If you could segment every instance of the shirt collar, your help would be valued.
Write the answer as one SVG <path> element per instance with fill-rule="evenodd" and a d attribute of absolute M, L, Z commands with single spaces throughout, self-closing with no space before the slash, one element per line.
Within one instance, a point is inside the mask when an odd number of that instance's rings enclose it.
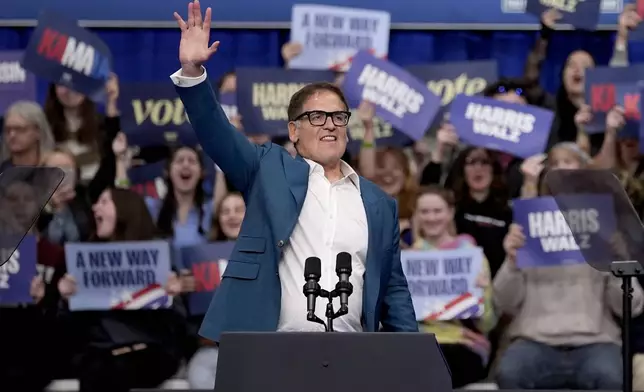
<path fill-rule="evenodd" d="M 341 171 L 343 175 L 343 179 L 347 178 L 353 183 L 356 188 L 360 191 L 360 186 L 359 177 L 352 167 L 344 161 L 340 160 Z M 307 158 L 303 158 L 309 166 L 309 176 L 315 173 L 319 173 L 320 175 L 324 176 L 324 171 L 323 167 L 319 164 Z"/>

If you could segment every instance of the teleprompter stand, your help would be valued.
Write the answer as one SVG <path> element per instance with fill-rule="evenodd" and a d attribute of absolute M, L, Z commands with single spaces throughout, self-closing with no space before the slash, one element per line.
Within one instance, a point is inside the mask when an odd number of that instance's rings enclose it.
<path fill-rule="evenodd" d="M 644 276 L 641 265 L 636 261 L 617 261 L 611 263 L 611 271 L 614 276 L 622 279 L 623 304 L 622 314 L 622 349 L 623 371 L 623 390 L 626 392 L 632 392 L 632 359 L 630 345 L 630 321 L 632 317 L 632 295 L 633 291 L 632 284 L 632 279 Z"/>
<path fill-rule="evenodd" d="M 622 316 L 621 320 L 622 334 L 623 392 L 632 392 L 632 360 L 630 346 L 630 324 L 632 316 L 632 296 L 634 279 L 644 276 L 644 269 L 639 261 L 644 259 L 644 229 L 637 213 L 633 207 L 620 180 L 609 170 L 582 169 L 580 170 L 554 170 L 545 175 L 545 184 L 562 212 L 569 227 L 576 227 L 574 215 L 565 212 L 589 207 L 587 201 L 598 196 L 607 200 L 596 208 L 599 213 L 599 233 L 592 238 L 590 246 L 580 247 L 584 260 L 594 269 L 604 272 L 609 272 L 622 280 Z M 578 245 L 584 243 L 582 236 L 588 237 L 588 234 L 579 234 L 572 231 L 573 236 Z"/>
<path fill-rule="evenodd" d="M 433 334 L 417 333 L 304 333 L 297 332 L 248 333 L 235 332 L 221 334 L 215 392 L 246 392 L 269 391 L 292 392 L 354 392 L 361 390 L 372 392 L 411 391 L 440 392 L 452 392 L 451 377 L 437 342 Z"/>

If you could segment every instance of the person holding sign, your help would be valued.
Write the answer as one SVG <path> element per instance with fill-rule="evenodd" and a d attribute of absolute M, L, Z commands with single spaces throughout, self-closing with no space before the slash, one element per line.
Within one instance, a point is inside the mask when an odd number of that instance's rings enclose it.
<path fill-rule="evenodd" d="M 494 298 L 497 310 L 513 317 L 509 331 L 512 342 L 498 362 L 496 380 L 501 389 L 577 389 L 618 390 L 622 388 L 622 366 L 620 345 L 621 329 L 616 319 L 622 312 L 622 281 L 611 274 L 597 271 L 585 263 L 554 265 L 534 260 L 522 267 L 518 267 L 518 250 L 526 245 L 526 234 L 533 238 L 536 233 L 556 231 L 556 226 L 535 214 L 527 228 L 513 223 L 503 243 L 508 257 L 494 279 Z M 644 297 L 641 286 L 635 281 L 633 285 L 632 311 L 634 316 L 641 313 Z"/>
<path fill-rule="evenodd" d="M 509 195 L 507 190 L 505 173 L 496 153 L 487 149 L 472 147 L 468 147 L 459 154 L 450 169 L 450 173 L 445 182 L 445 187 L 453 191 L 457 202 L 455 218 L 457 232 L 471 235 L 478 245 L 482 247 L 489 262 L 493 277 L 500 267 L 505 257 L 505 253 L 501 244 L 511 222 L 512 214 L 509 204 Z M 432 160 L 425 169 L 423 175 L 424 184 L 440 183 L 442 172 L 442 157 L 447 146 L 453 146 L 459 140 L 452 125 L 444 124 L 438 132 L 438 142 L 432 155 Z"/>
<path fill-rule="evenodd" d="M 447 256 L 442 259 L 446 276 L 460 274 L 469 278 L 474 271 L 475 287 L 483 292 L 482 298 L 477 298 L 476 307 L 482 306 L 482 312 L 474 312 L 476 316 L 471 314 L 464 316 L 457 313 L 444 317 L 438 315 L 434 317 L 430 316 L 420 322 L 420 331 L 434 333 L 451 372 L 453 388 L 458 388 L 482 380 L 486 375 L 486 368 L 490 353 L 491 347 L 486 335 L 494 326 L 496 321 L 493 308 L 489 266 L 485 257 L 477 257 L 478 265 L 471 265 L 476 263 L 474 258 L 451 258 Z M 426 251 L 428 259 L 430 255 L 440 259 L 441 251 L 474 249 L 473 256 L 481 253 L 473 238 L 466 234 L 457 235 L 455 231 L 454 216 L 456 203 L 452 192 L 436 185 L 421 190 L 416 203 L 414 244 L 413 249 Z M 459 304 L 445 306 L 444 312 L 459 311 L 466 308 L 459 308 Z M 465 297 L 459 297 L 460 303 L 466 302 Z M 467 294 L 478 291 L 472 287 Z M 412 299 L 416 295 L 412 289 Z M 407 267 L 406 274 L 411 272 Z M 451 302 L 457 303 L 458 299 Z"/>
<path fill-rule="evenodd" d="M 203 65 L 218 49 L 219 41 L 210 45 L 211 8 L 202 15 L 199 1 L 188 4 L 188 21 L 174 14 L 181 31 L 179 54 L 181 69 L 171 76 L 203 148 L 246 199 L 247 210 L 239 237 L 200 331 L 202 336 L 218 342 L 222 331 L 323 331 L 323 326 L 306 321 L 306 299 L 301 292 L 304 262 L 307 257 L 316 256 L 322 259 L 323 277 L 334 279 L 335 255 L 340 252 L 351 253 L 353 273 L 350 280 L 354 287 L 348 314 L 336 320 L 336 331 L 377 331 L 382 323 L 385 331 L 418 331 L 411 298 L 400 260 L 398 216 L 396 203 L 374 184 L 359 177 L 350 166 L 341 160 L 347 145 L 347 126 L 350 116 L 348 105 L 340 89 L 331 83 L 315 83 L 307 85 L 293 95 L 288 108 L 288 135 L 299 153 L 294 159 L 284 148 L 271 144 L 253 145 L 230 125 L 210 85 Z M 330 280 L 320 282 L 329 289 Z"/>
<path fill-rule="evenodd" d="M 120 310 L 129 303 L 141 304 L 136 300 L 146 300 L 145 295 L 140 296 L 136 293 L 124 294 L 123 302 L 101 311 L 71 311 L 68 321 L 78 330 L 77 343 L 83 348 L 80 354 L 80 391 L 96 391 L 125 392 L 133 388 L 154 388 L 173 375 L 177 371 L 183 351 L 183 318 L 173 309 L 136 308 L 132 310 Z M 58 291 L 68 302 L 76 296 L 83 296 L 79 289 L 88 290 L 97 282 L 108 287 L 120 287 L 126 292 L 128 282 L 137 283 L 140 278 L 148 282 L 157 274 L 169 274 L 164 297 L 177 295 L 182 288 L 176 274 L 156 269 L 156 264 L 169 263 L 169 257 L 164 261 L 155 256 L 157 251 L 136 251 L 124 252 L 104 251 L 107 242 L 120 242 L 121 246 L 140 247 L 140 241 L 149 241 L 155 238 L 156 228 L 142 198 L 132 191 L 120 189 L 105 190 L 93 208 L 96 230 L 93 236 L 97 248 L 79 259 L 80 252 L 72 247 L 87 247 L 86 244 L 66 244 L 67 270 L 75 272 L 75 276 L 68 272 L 58 283 Z M 105 302 L 111 303 L 108 297 Z"/>

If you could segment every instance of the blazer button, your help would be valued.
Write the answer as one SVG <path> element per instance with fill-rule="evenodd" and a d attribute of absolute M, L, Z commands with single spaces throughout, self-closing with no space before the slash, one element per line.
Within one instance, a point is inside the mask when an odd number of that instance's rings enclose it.
<path fill-rule="evenodd" d="M 284 246 L 285 242 L 283 240 L 279 240 L 281 241 L 278 241 L 277 245 L 280 249 L 281 248 Z"/>

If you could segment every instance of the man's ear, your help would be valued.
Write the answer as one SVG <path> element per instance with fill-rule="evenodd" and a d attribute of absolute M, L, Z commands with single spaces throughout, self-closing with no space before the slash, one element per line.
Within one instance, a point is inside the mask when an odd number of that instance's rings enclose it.
<path fill-rule="evenodd" d="M 299 139 L 299 130 L 296 124 L 292 121 L 288 123 L 289 140 L 293 143 L 296 144 Z"/>

